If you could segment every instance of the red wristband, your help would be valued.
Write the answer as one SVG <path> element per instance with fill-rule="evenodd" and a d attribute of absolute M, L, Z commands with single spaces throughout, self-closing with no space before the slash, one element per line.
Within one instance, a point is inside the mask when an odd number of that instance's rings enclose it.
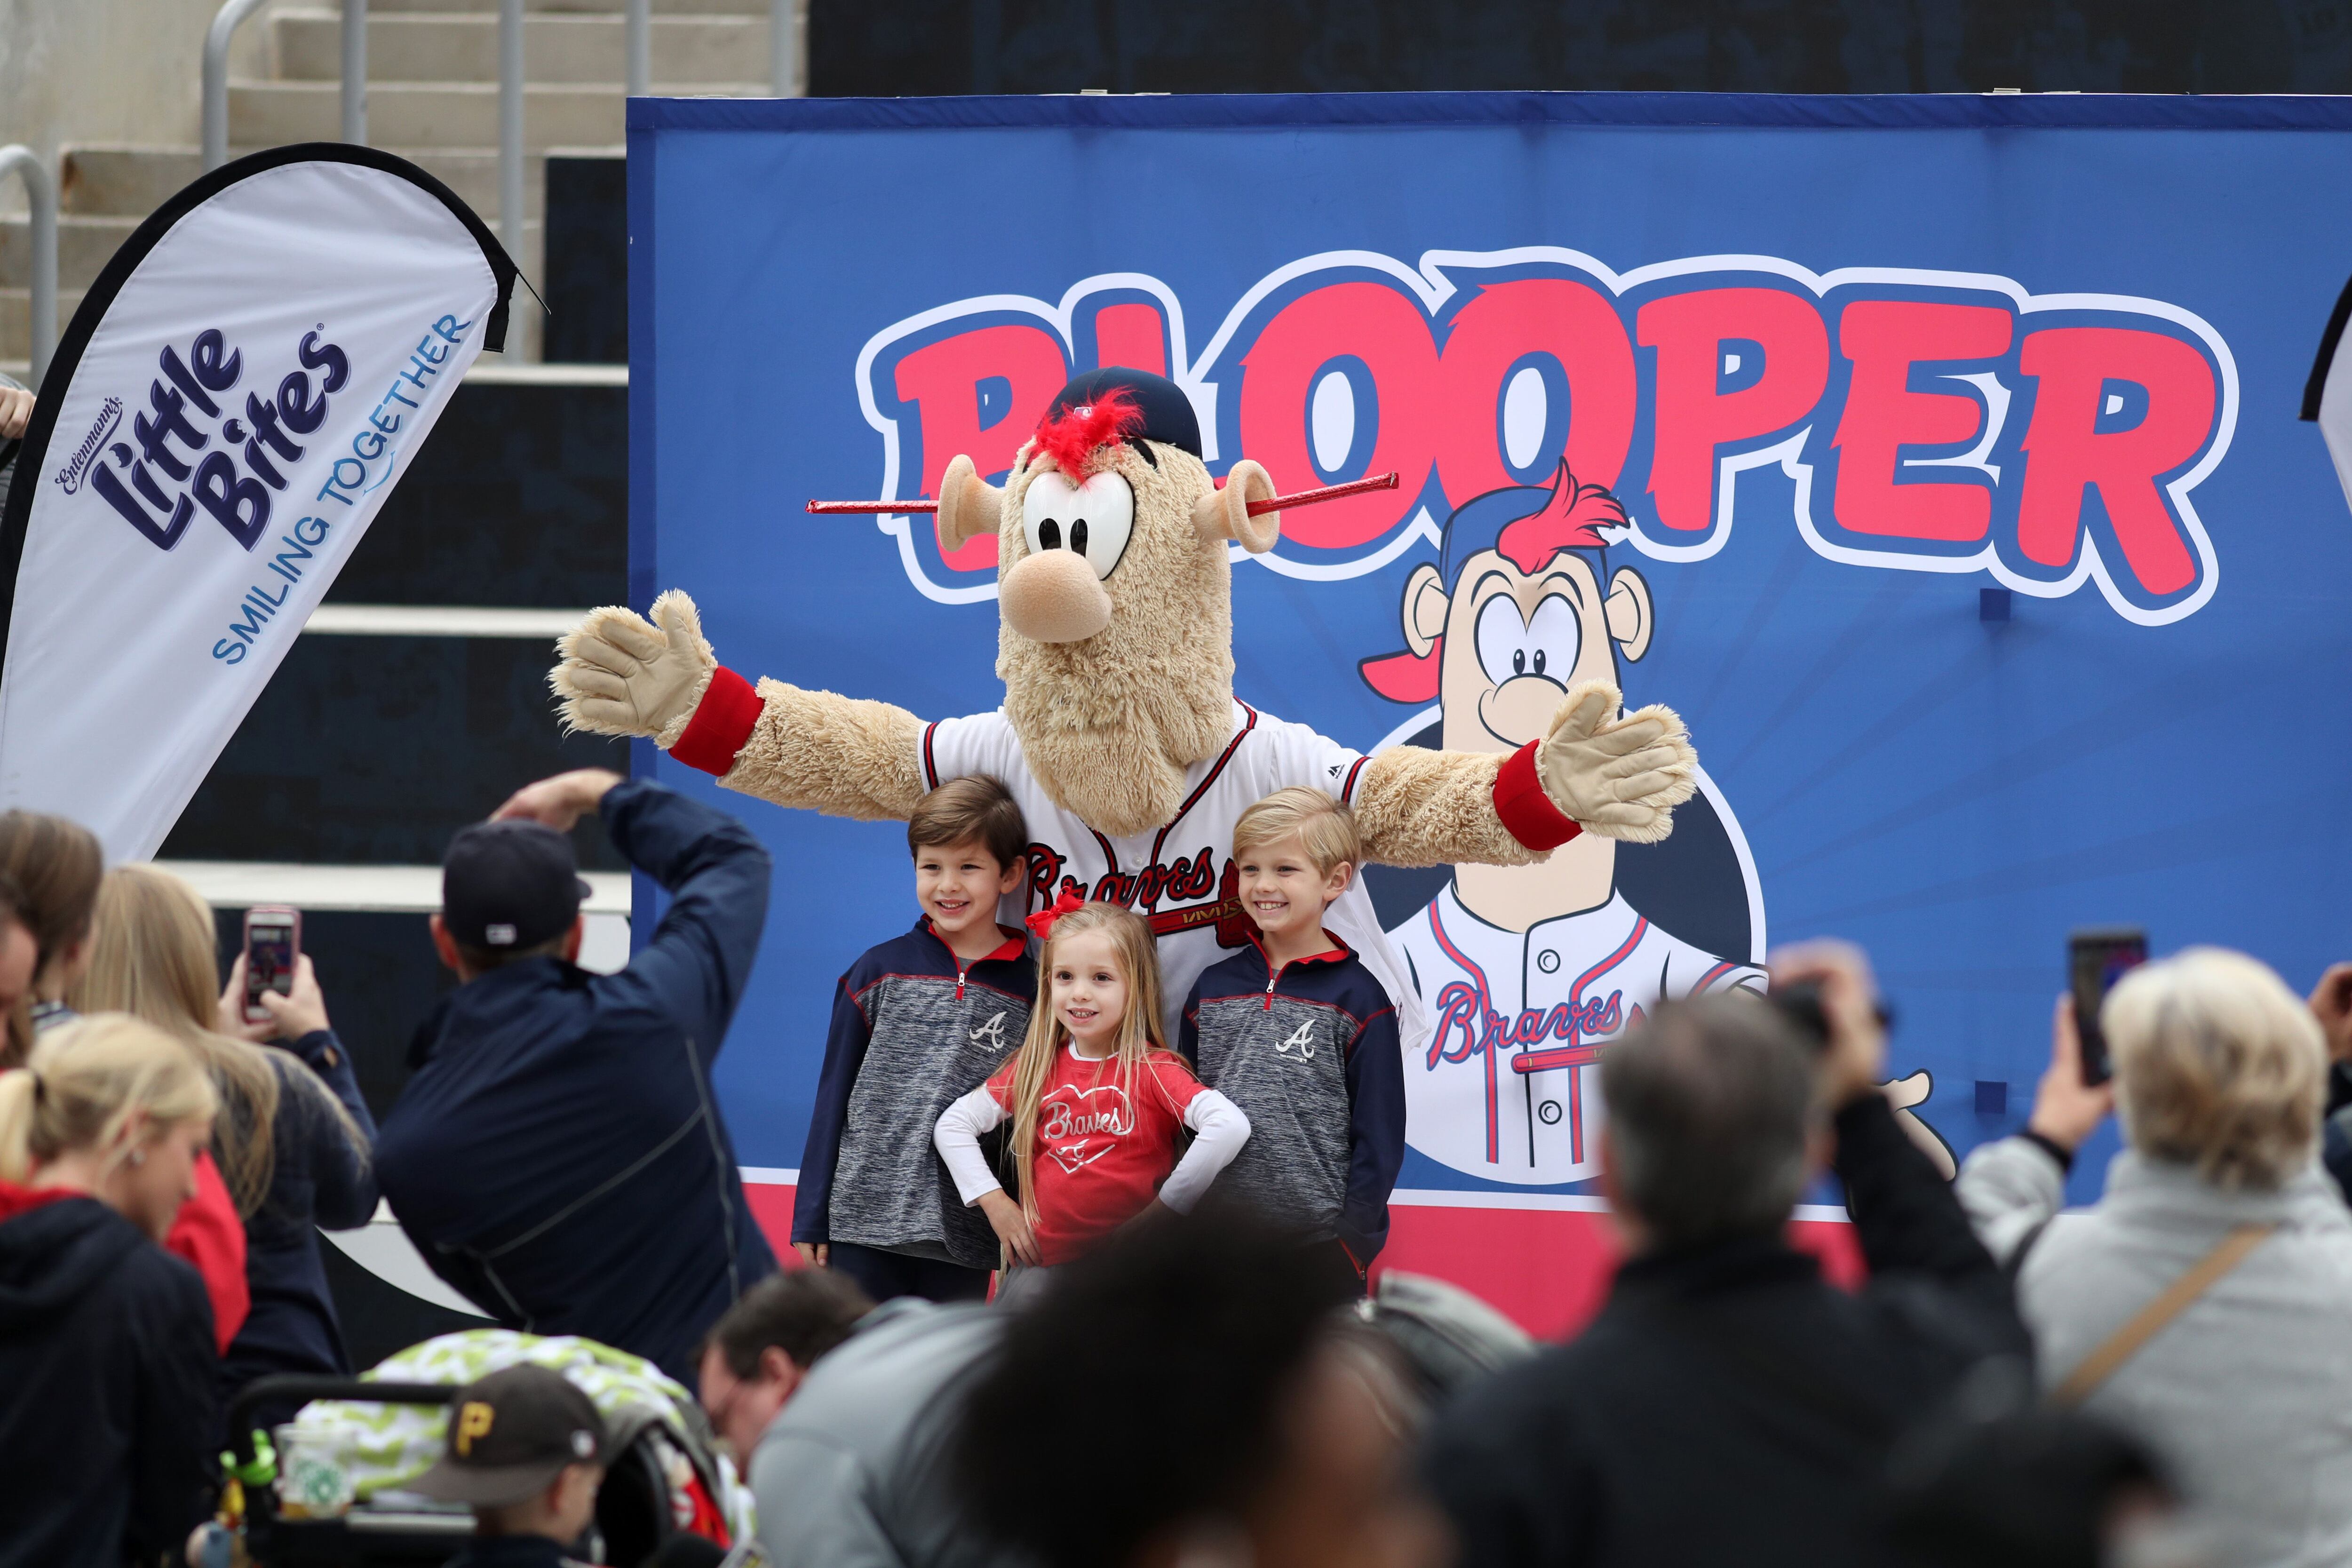
<path fill-rule="evenodd" d="M 1570 841 L 1582 831 L 1580 825 L 1559 810 L 1543 789 L 1535 761 L 1538 742 L 1531 742 L 1516 752 L 1502 765 L 1495 785 L 1493 797 L 1496 814 L 1505 827 L 1518 842 L 1529 849 L 1548 851 Z"/>
<path fill-rule="evenodd" d="M 720 777 L 730 769 L 765 706 L 754 688 L 740 676 L 723 666 L 715 668 L 710 684 L 685 731 L 669 752 L 676 761 Z"/>

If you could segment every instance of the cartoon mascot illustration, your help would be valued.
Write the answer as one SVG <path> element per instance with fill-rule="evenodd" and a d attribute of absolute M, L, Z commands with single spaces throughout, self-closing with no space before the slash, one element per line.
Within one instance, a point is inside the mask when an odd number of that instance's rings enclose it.
<path fill-rule="evenodd" d="M 1578 837 L 1540 864 L 1460 863 L 1433 898 L 1391 929 L 1432 1026 L 1423 1047 L 1405 1064 L 1411 1144 L 1454 1169 L 1501 1182 L 1546 1185 L 1598 1175 L 1598 1064 L 1602 1052 L 1664 999 L 1766 986 L 1762 969 L 1684 941 L 1642 913 L 1618 886 L 1618 841 L 1597 832 Z M 1603 487 L 1578 482 L 1563 461 L 1551 486 L 1512 486 L 1475 497 L 1456 510 L 1443 530 L 1437 563 L 1416 565 L 1405 583 L 1400 612 L 1407 651 L 1362 662 L 1366 683 L 1396 701 L 1439 701 L 1441 740 L 1449 752 L 1517 752 L 1574 693 L 1616 692 L 1619 660 L 1639 662 L 1656 633 L 1649 584 L 1630 564 L 1612 569 L 1606 548 L 1629 529 L 1622 505 Z M 1950 1174 L 1950 1154 L 1908 1111 L 1931 1087 L 1924 1071 L 1889 1088 L 1908 1129 Z"/>
<path fill-rule="evenodd" d="M 646 737 L 728 786 L 781 805 L 859 819 L 905 819 L 923 792 L 958 774 L 989 774 L 1004 784 L 1024 810 L 1033 844 L 1029 879 L 1002 911 L 1009 922 L 1043 905 L 1082 897 L 1117 901 L 1147 915 L 1157 933 L 1171 1011 L 1221 950 L 1249 940 L 1232 857 L 1231 830 L 1241 811 L 1280 787 L 1311 784 L 1354 806 L 1369 858 L 1398 866 L 1530 866 L 1581 836 L 1654 841 L 1670 832 L 1672 809 L 1692 795 L 1696 755 L 1675 714 L 1655 706 L 1621 716 L 1619 692 L 1606 679 L 1578 686 L 1523 721 L 1527 741 L 1512 750 L 1394 747 L 1367 757 L 1234 697 L 1228 540 L 1262 553 L 1278 538 L 1279 513 L 1251 516 L 1248 504 L 1276 494 L 1265 468 L 1243 459 L 1219 488 L 1207 473 L 1193 405 L 1171 381 L 1135 370 L 1107 368 L 1080 376 L 1056 396 L 998 491 L 959 456 L 943 474 L 936 520 L 943 550 L 992 529 L 999 540 L 1001 710 L 929 722 L 892 705 L 763 679 L 755 687 L 717 662 L 684 593 L 665 592 L 647 620 L 623 607 L 598 608 L 565 637 L 551 680 L 570 724 L 604 733 Z M 1362 955 L 1399 1003 L 1407 1051 L 1423 1048 L 1412 987 L 1357 882 L 1333 908 L 1328 928 Z"/>

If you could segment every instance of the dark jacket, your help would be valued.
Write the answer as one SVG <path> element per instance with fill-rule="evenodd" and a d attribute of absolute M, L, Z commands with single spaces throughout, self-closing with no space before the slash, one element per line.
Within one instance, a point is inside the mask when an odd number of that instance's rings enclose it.
<path fill-rule="evenodd" d="M 1255 942 L 1202 973 L 1183 1008 L 1178 1048 L 1195 1067 L 1203 1084 L 1232 1100 L 1249 1120 L 1249 1140 L 1212 1187 L 1213 1197 L 1242 1201 L 1278 1223 L 1297 1225 L 1316 1241 L 1338 1237 L 1361 1272 L 1383 1247 L 1389 1226 L 1388 1202 L 1403 1159 L 1406 1112 L 1402 1063 L 1394 1005 L 1376 978 L 1344 944 L 1324 954 L 1286 963 L 1276 975 L 1260 944 Z"/>
<path fill-rule="evenodd" d="M 582 1335 L 649 1359 L 691 1387 L 693 1346 L 742 1290 L 775 1271 L 775 1259 L 747 1207 L 734 1152 L 710 1083 L 713 1064 L 752 963 L 768 900 L 770 857 L 735 819 L 644 779 L 616 785 L 604 799 L 604 823 L 614 847 L 673 896 L 653 938 L 621 973 L 599 976 L 550 956 L 520 961 L 461 986 L 424 1025 L 411 1051 L 417 1069 L 383 1123 L 375 1150 L 378 1182 L 404 1228 L 438 1274 L 504 1326 L 536 1333 Z"/>
<path fill-rule="evenodd" d="M 379 1196 L 368 1145 L 375 1131 L 348 1055 L 332 1031 L 316 1031 L 270 1053 L 280 1080 L 279 1104 L 273 1131 L 274 1163 L 271 1183 L 262 1207 L 246 1220 L 251 1310 L 223 1360 L 223 1400 L 254 1378 L 276 1373 L 339 1373 L 351 1370 L 324 1270 L 319 1229 L 343 1230 L 366 1225 Z M 342 1104 L 361 1137 L 357 1143 L 319 1091 L 322 1088 Z"/>
<path fill-rule="evenodd" d="M 1974 1237 L 1952 1191 L 1899 1128 L 1883 1096 L 1867 1093 L 1836 1118 L 1837 1165 L 1872 1280 L 1858 1295 L 1824 1283 L 1814 1260 L 1768 1237 L 1639 1258 L 1622 1267 L 1603 1311 L 1580 1338 L 1476 1389 L 1444 1415 L 1429 1446 L 1425 1474 L 1464 1540 L 1464 1568 L 1527 1564 L 1775 1564 L 1822 1568 L 1882 1562 L 1870 1517 L 1873 1490 L 1896 1433 L 1936 1414 L 1964 1373 L 1987 1358 L 2031 1356 L 2006 1279 Z"/>
<path fill-rule="evenodd" d="M 0 1568 L 108 1568 L 167 1551 L 176 1556 L 187 1534 L 210 1511 L 217 1365 L 209 1303 L 195 1270 L 164 1252 L 131 1223 L 92 1197 L 37 1192 L 0 1183 Z"/>
<path fill-rule="evenodd" d="M 1035 970 L 1025 936 L 1008 936 L 994 953 L 966 965 L 919 919 L 912 931 L 866 951 L 840 979 L 795 1198 L 792 1239 L 805 1243 L 844 1241 L 982 1268 L 996 1267 L 999 1244 L 979 1210 L 965 1206 L 932 1142 L 936 1123 L 950 1104 L 984 1081 L 1023 1041 L 1034 999 Z"/>
<path fill-rule="evenodd" d="M 499 1536 L 476 1536 L 445 1564 L 445 1568 L 586 1568 L 567 1554 L 561 1543 L 540 1534 Z M 715 1547 L 709 1555 L 715 1561 L 720 1556 Z"/>

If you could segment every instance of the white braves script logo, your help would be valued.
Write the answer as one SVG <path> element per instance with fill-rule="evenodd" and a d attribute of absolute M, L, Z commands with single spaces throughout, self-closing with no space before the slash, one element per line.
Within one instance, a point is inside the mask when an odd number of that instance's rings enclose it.
<path fill-rule="evenodd" d="M 1313 1026 L 1311 1021 L 1301 1024 L 1291 1037 L 1276 1044 L 1273 1048 L 1277 1055 L 1296 1058 L 1302 1060 L 1312 1060 L 1317 1053 L 1312 1036 Z"/>
<path fill-rule="evenodd" d="M 1132 1131 L 1135 1120 L 1126 1092 L 1114 1083 L 1082 1091 L 1067 1086 L 1055 1089 L 1043 1102 L 1039 1136 L 1047 1143 L 1047 1152 L 1066 1173 L 1073 1173 L 1110 1152 L 1114 1141 Z M 1083 1104 L 1104 1096 L 1099 1109 Z M 1108 1135 L 1098 1140 L 1093 1134 Z"/>
<path fill-rule="evenodd" d="M 1006 1048 L 1003 1035 L 1004 1012 L 999 1011 L 984 1024 L 971 1032 L 970 1037 L 971 1042 L 975 1044 L 987 1043 L 994 1049 L 1000 1052 Z"/>

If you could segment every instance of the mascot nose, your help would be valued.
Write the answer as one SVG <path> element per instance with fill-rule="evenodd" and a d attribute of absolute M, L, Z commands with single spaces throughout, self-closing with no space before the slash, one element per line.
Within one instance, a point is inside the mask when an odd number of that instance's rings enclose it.
<path fill-rule="evenodd" d="M 1004 623 L 1021 636 L 1043 643 L 1073 643 L 1090 637 L 1108 626 L 1112 614 L 1111 599 L 1085 557 L 1073 550 L 1053 549 L 1032 554 L 1016 563 L 1000 583 L 1000 608 Z"/>
<path fill-rule="evenodd" d="M 1486 692 L 1479 702 L 1480 721 L 1497 738 L 1515 747 L 1543 736 L 1563 694 L 1563 688 L 1548 678 L 1529 675 L 1514 678 Z"/>

